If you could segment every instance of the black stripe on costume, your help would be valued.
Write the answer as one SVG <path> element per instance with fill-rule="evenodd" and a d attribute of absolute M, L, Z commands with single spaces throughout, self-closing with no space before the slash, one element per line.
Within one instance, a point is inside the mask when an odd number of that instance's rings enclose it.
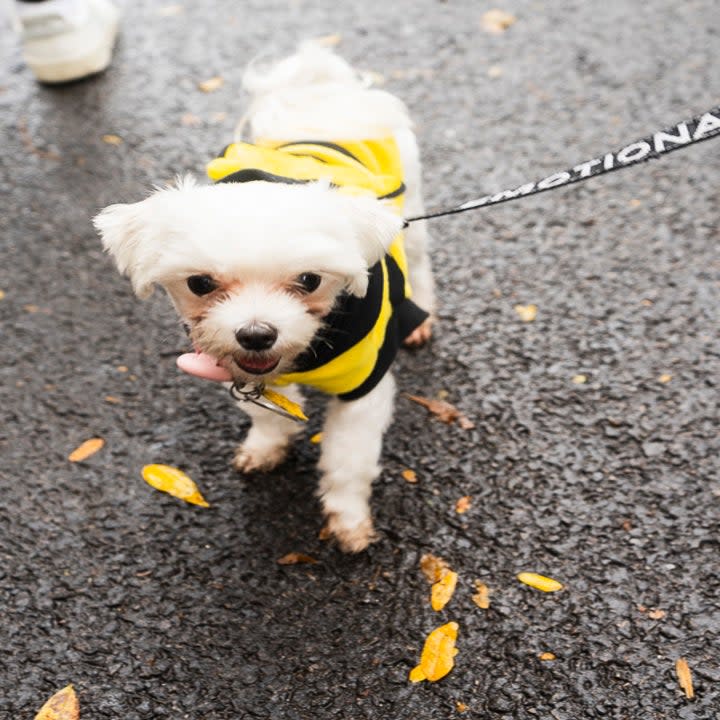
<path fill-rule="evenodd" d="M 387 255 L 385 259 L 388 272 L 388 278 L 391 302 L 393 310 L 387 326 L 384 341 L 379 351 L 376 363 L 370 374 L 360 386 L 346 393 L 338 395 L 339 400 L 347 401 L 357 399 L 369 393 L 382 379 L 390 367 L 395 358 L 401 342 L 428 317 L 428 313 L 421 309 L 404 295 L 404 277 L 396 262 L 391 256 Z"/>
<path fill-rule="evenodd" d="M 380 261 L 370 269 L 367 293 L 362 299 L 347 293 L 341 295 L 335 308 L 326 316 L 324 326 L 320 329 L 307 350 L 296 359 L 292 372 L 302 372 L 315 369 L 324 365 L 354 346 L 367 335 L 374 326 L 380 312 L 382 301 L 384 279 L 382 265 Z"/>
<path fill-rule="evenodd" d="M 252 168 L 246 168 L 229 174 L 217 181 L 218 183 L 235 182 L 241 183 L 244 182 L 261 181 L 291 184 L 306 184 L 312 181 L 298 179 L 277 175 L 260 169 Z"/>
<path fill-rule="evenodd" d="M 277 147 L 276 149 L 282 149 L 298 145 L 316 145 L 332 149 L 352 159 L 364 166 L 364 165 L 355 155 L 345 148 L 337 144 L 328 141 L 310 140 L 301 140 L 293 142 L 286 143 Z M 322 158 L 318 158 L 310 152 L 303 154 L 319 160 L 322 162 L 326 162 Z M 300 155 L 300 153 L 289 153 L 295 155 Z"/>
<path fill-rule="evenodd" d="M 406 192 L 406 187 L 404 183 L 401 183 L 398 188 L 390 192 L 378 197 L 379 200 L 383 200 L 390 199 L 397 197 L 401 195 Z"/>

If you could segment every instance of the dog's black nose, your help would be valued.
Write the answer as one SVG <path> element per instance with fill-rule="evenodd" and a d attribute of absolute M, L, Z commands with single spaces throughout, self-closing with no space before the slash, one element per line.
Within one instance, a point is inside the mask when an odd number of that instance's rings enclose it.
<path fill-rule="evenodd" d="M 237 330 L 235 334 L 237 341 L 244 349 L 254 351 L 261 351 L 270 349 L 274 344 L 278 336 L 278 332 L 276 328 L 269 324 L 265 323 L 252 323 Z"/>

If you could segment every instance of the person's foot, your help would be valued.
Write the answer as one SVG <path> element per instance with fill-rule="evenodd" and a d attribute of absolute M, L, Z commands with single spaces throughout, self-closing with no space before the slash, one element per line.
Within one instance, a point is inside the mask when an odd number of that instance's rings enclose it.
<path fill-rule="evenodd" d="M 39 81 L 49 83 L 66 82 L 83 78 L 105 70 L 110 63 L 119 21 L 119 10 L 108 0 L 43 0 L 39 2 L 15 2 L 17 24 L 21 37 L 24 59 Z"/>

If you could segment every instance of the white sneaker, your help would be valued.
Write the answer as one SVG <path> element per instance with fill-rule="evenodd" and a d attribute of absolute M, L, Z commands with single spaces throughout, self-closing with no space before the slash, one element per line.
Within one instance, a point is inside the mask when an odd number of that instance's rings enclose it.
<path fill-rule="evenodd" d="M 26 3 L 15 2 L 17 24 L 21 37 L 24 59 L 39 81 L 50 83 L 68 82 L 103 71 L 110 63 L 119 22 L 119 10 L 108 0 L 45 0 L 41 2 Z"/>

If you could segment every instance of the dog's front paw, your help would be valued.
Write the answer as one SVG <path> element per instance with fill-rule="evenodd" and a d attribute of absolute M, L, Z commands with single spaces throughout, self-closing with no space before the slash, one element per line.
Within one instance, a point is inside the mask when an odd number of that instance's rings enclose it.
<path fill-rule="evenodd" d="M 359 553 L 366 549 L 370 543 L 375 541 L 377 538 L 371 518 L 367 518 L 357 525 L 353 526 L 348 526 L 339 513 L 330 513 L 327 517 L 327 522 L 325 527 L 325 531 L 336 539 L 341 550 L 347 553 Z"/>
<path fill-rule="evenodd" d="M 287 445 L 275 445 L 259 443 L 253 443 L 246 441 L 238 447 L 235 453 L 232 464 L 235 469 L 243 473 L 249 473 L 255 471 L 269 471 L 273 469 L 277 466 L 285 459 L 287 451 Z"/>
<path fill-rule="evenodd" d="M 420 347 L 429 341 L 432 335 L 432 330 L 433 318 L 429 317 L 408 336 L 404 339 L 403 344 L 407 347 Z"/>

